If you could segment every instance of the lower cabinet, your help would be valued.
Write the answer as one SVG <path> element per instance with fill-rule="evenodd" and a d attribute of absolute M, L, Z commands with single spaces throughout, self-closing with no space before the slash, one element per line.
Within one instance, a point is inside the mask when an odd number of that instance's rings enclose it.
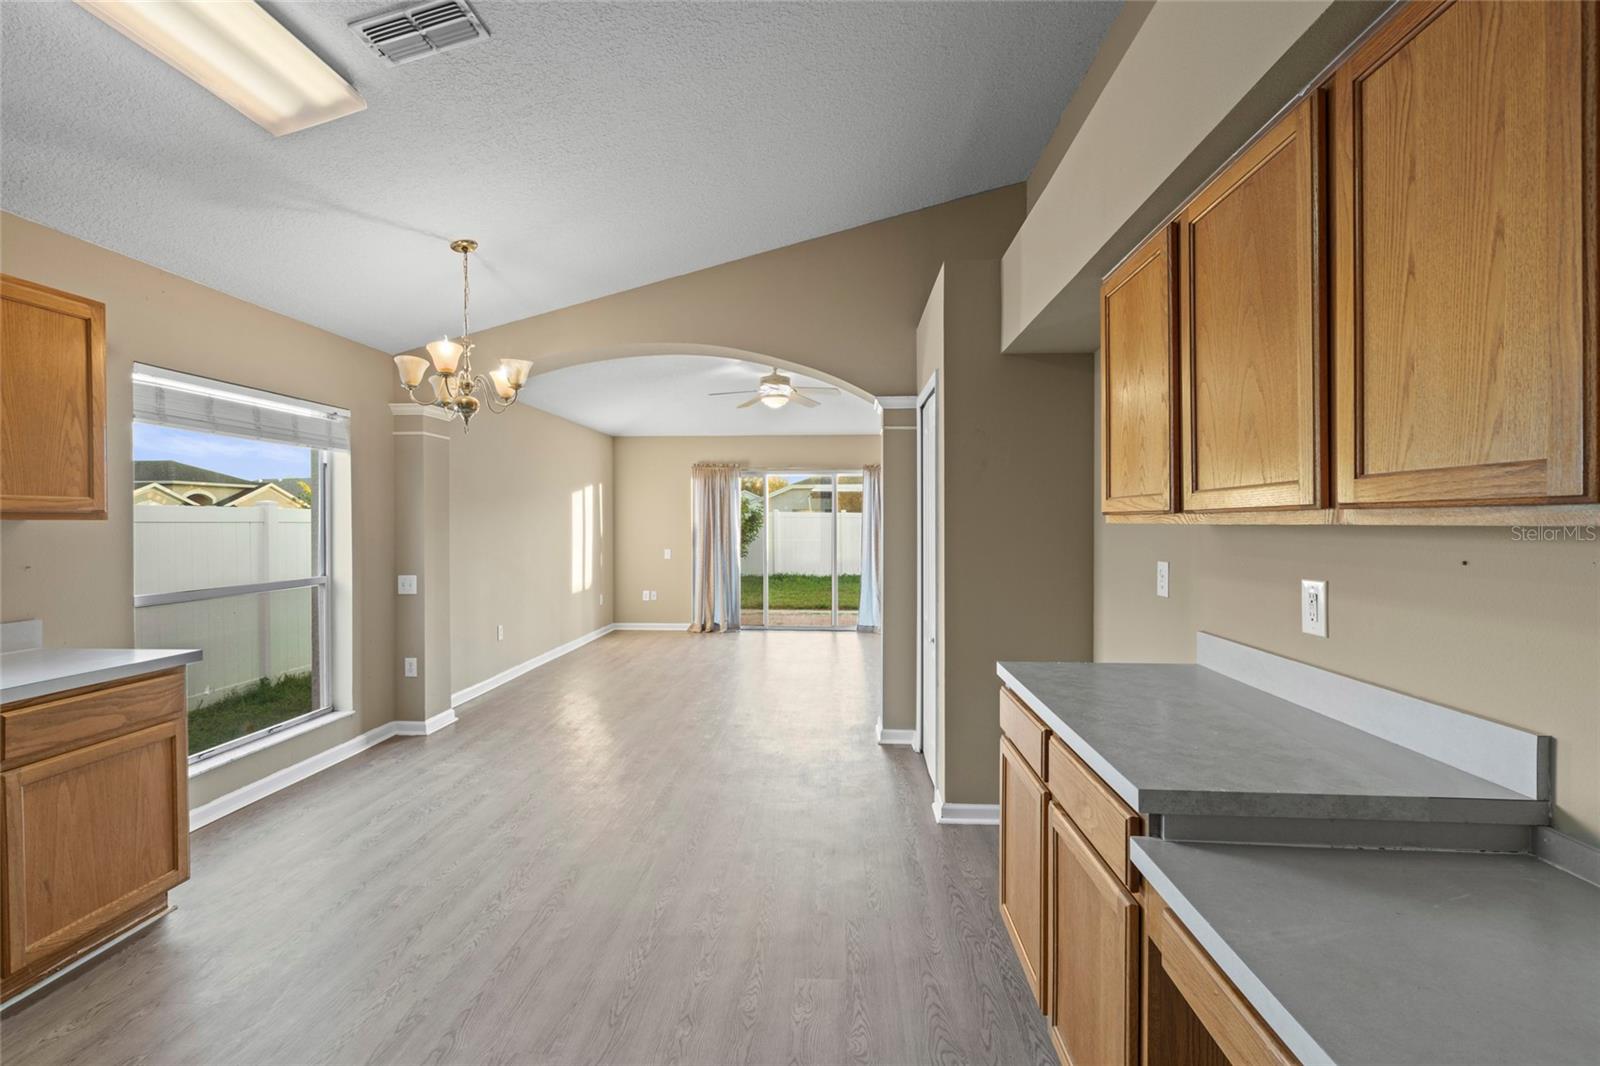
<path fill-rule="evenodd" d="M 1045 834 L 1049 798 L 1044 783 L 1009 739 L 1002 738 L 1000 764 L 999 909 L 1033 994 L 1043 1007 L 1045 986 Z"/>
<path fill-rule="evenodd" d="M 8 997 L 166 907 L 166 892 L 188 878 L 187 745 L 181 670 L 154 683 L 139 681 L 3 709 L 5 770 L 0 775 L 0 849 L 4 854 L 3 890 L 4 920 L 0 925 L 0 995 Z M 74 736 L 98 736 L 118 723 L 126 731 L 91 743 L 74 742 Z"/>
<path fill-rule="evenodd" d="M 1118 877 L 1114 875 L 1061 807 L 1051 804 L 1048 817 L 1048 884 L 1047 1010 L 1052 1041 L 1062 1061 L 1073 1066 L 1134 1066 L 1138 1058 L 1141 929 L 1139 904 Z"/>

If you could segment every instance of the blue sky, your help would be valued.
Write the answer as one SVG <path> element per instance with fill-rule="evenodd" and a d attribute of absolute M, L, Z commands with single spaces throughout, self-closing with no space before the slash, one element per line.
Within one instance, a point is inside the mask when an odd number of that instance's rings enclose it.
<path fill-rule="evenodd" d="M 309 449 L 274 443 L 196 432 L 139 422 L 133 423 L 133 455 L 135 460 L 176 460 L 245 479 L 254 480 L 309 475 L 311 468 L 311 453 Z"/>

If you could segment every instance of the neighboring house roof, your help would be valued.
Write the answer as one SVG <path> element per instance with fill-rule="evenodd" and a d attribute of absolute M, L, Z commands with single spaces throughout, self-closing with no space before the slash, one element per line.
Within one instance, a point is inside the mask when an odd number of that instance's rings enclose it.
<path fill-rule="evenodd" d="M 267 503 L 294 508 L 305 508 L 309 505 L 305 500 L 275 482 L 269 481 L 259 484 L 228 497 L 217 501 L 217 506 L 238 507 Z"/>
<path fill-rule="evenodd" d="M 134 460 L 134 479 L 136 483 L 153 482 L 175 482 L 226 485 L 252 485 L 258 482 L 171 460 Z"/>

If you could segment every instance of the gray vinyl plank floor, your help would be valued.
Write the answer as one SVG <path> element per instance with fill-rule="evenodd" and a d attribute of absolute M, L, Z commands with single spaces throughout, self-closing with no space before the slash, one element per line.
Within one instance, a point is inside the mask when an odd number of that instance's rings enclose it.
<path fill-rule="evenodd" d="M 430 737 L 395 739 L 194 833 L 191 881 L 172 893 L 175 910 L 148 932 L 0 1017 L 0 1051 L 7 1066 L 53 1063 L 1055 1063 L 1048 1036 L 995 910 L 996 830 L 932 824 L 929 783 L 919 754 L 874 743 L 880 638 L 852 633 L 747 632 L 735 634 L 618 633 L 586 646 L 467 705 L 457 724 Z"/>

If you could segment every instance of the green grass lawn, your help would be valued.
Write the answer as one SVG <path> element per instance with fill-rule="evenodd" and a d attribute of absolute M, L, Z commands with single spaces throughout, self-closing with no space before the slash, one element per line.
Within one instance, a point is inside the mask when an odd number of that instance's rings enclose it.
<path fill-rule="evenodd" d="M 189 754 L 200 752 L 313 710 L 311 673 L 286 675 L 275 681 L 264 678 L 251 687 L 192 710 L 188 722 Z"/>
<path fill-rule="evenodd" d="M 769 576 L 770 609 L 809 610 L 829 610 L 831 606 L 832 579 L 827 576 L 776 573 Z M 860 593 L 860 574 L 839 574 L 839 610 L 858 610 Z M 748 609 L 760 609 L 762 602 L 762 574 L 743 574 L 741 578 L 741 607 Z"/>

